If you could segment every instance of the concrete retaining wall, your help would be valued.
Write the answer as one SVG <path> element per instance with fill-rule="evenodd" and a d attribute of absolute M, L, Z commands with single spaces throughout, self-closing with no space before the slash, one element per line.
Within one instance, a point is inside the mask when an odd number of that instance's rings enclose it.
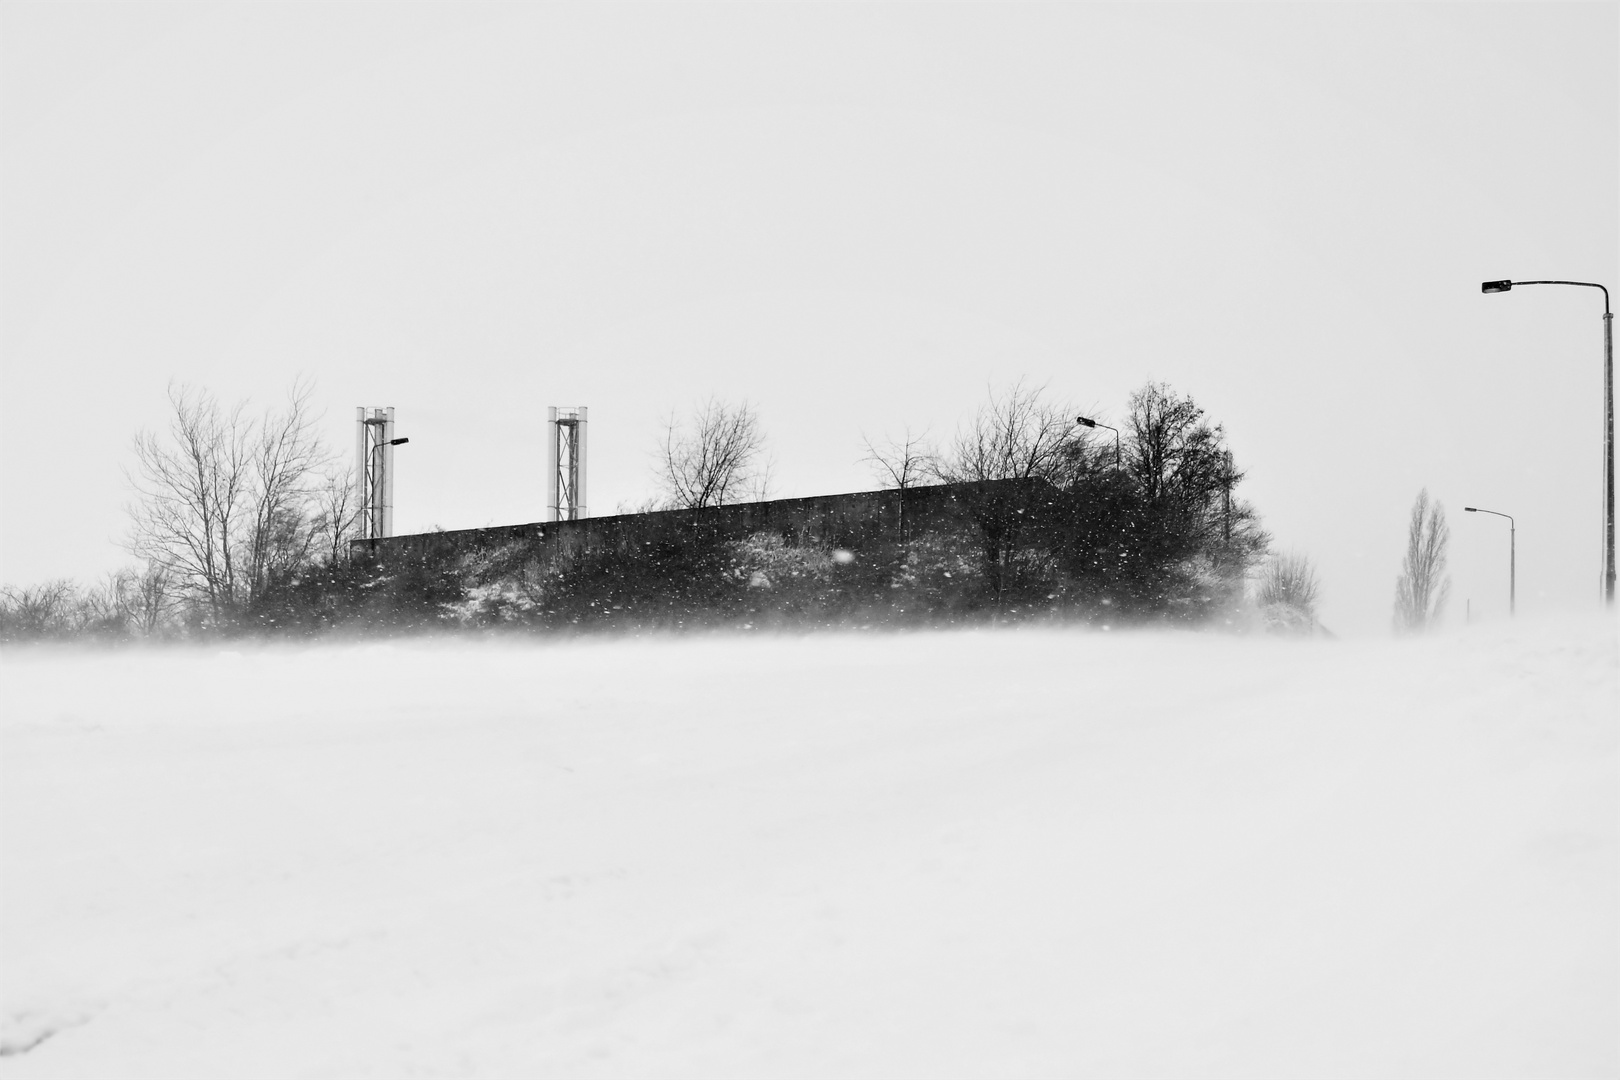
<path fill-rule="evenodd" d="M 989 503 L 1028 499 L 1050 486 L 1036 480 L 1010 480 L 968 484 L 950 484 L 737 504 L 693 510 L 676 510 L 406 535 L 351 543 L 351 557 L 388 559 L 391 554 L 466 554 L 523 545 L 526 556 L 547 567 L 557 556 L 585 551 L 615 551 L 628 556 L 649 543 L 686 540 L 729 541 L 764 532 L 798 543 L 810 541 L 854 550 L 877 542 L 898 542 L 928 533 L 963 534 L 975 530 L 976 516 Z"/>

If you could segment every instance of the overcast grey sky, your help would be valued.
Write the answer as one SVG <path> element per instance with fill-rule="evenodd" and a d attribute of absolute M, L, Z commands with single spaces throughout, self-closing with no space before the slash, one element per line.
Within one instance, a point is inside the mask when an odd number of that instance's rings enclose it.
<path fill-rule="evenodd" d="M 1168 380 L 1226 426 L 1252 499 L 1281 547 L 1307 552 L 1321 568 L 1326 625 L 1343 633 L 1387 633 L 1408 507 L 1424 485 L 1447 505 L 1453 529 L 1453 617 L 1506 613 L 1507 523 L 1460 512 L 1469 503 L 1518 516 L 1520 612 L 1595 604 L 1599 567 L 1602 297 L 1594 290 L 1539 288 L 1481 297 L 1483 278 L 1573 278 L 1620 285 L 1620 8 L 1616 4 L 895 6 L 93 5 L 9 3 L 2 8 L 1 581 L 89 578 L 119 565 L 130 436 L 162 422 L 171 378 L 271 405 L 299 372 L 314 377 L 330 444 L 350 454 L 355 405 L 398 409 L 396 532 L 538 520 L 542 515 L 545 406 L 590 407 L 590 509 L 603 514 L 652 494 L 650 455 L 662 417 L 711 394 L 754 402 L 767 429 L 781 497 L 872 488 L 859 438 L 911 426 L 945 436 L 995 388 L 1023 377 L 1113 422 L 1145 379 Z"/>

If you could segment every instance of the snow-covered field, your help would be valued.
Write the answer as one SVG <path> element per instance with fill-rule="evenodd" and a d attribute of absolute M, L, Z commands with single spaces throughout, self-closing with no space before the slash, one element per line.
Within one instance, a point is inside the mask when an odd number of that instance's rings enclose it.
<path fill-rule="evenodd" d="M 801 1076 L 1613 1076 L 1620 1072 L 1620 850 L 1617 846 L 1617 646 L 1613 622 L 1596 619 L 1486 626 L 1420 642 L 1297 642 L 1189 634 L 1034 630 L 792 638 L 450 643 L 96 653 L 19 650 L 3 653 L 2 1077 Z"/>

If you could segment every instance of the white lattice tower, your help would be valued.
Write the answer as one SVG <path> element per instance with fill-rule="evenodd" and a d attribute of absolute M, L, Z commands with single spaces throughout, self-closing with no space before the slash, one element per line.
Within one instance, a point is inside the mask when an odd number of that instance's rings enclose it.
<path fill-rule="evenodd" d="M 586 487 L 587 407 L 571 408 L 549 407 L 547 411 L 547 484 L 546 521 L 575 520 L 587 516 Z"/>
<path fill-rule="evenodd" d="M 366 408 L 360 406 L 357 410 L 356 475 L 356 498 L 359 509 L 358 534 L 361 539 L 375 539 L 391 536 L 393 531 L 393 463 L 395 448 L 393 407 Z"/>

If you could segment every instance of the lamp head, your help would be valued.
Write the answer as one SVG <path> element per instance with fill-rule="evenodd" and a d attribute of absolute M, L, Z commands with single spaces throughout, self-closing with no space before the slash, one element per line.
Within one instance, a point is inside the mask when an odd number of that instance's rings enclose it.
<path fill-rule="evenodd" d="M 407 437 L 391 439 L 387 445 L 394 446 L 406 444 L 410 441 Z"/>
<path fill-rule="evenodd" d="M 1082 416 L 1076 418 L 1076 422 L 1079 424 L 1089 428 L 1095 428 L 1097 425 L 1095 421 L 1086 417 Z"/>
<path fill-rule="evenodd" d="M 1465 512 L 1477 512 L 1477 508 L 1471 507 L 1464 507 Z"/>
<path fill-rule="evenodd" d="M 1497 293 L 1503 293 L 1511 290 L 1513 283 L 1509 280 L 1499 280 L 1482 282 L 1481 287 L 1482 293 L 1488 294 Z"/>

